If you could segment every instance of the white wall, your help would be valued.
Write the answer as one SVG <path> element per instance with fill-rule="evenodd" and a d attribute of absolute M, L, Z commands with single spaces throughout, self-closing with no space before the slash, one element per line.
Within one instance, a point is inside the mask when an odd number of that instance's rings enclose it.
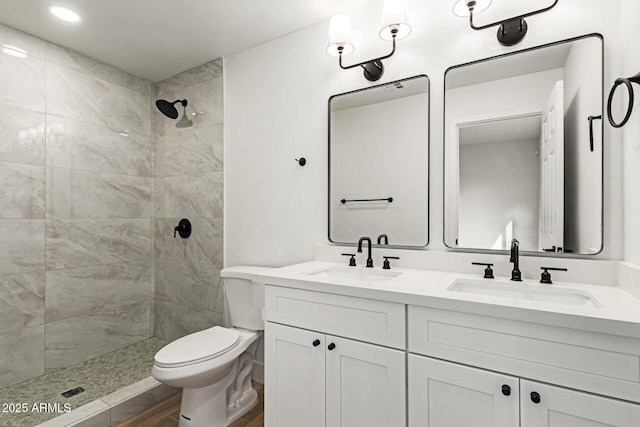
<path fill-rule="evenodd" d="M 602 140 L 601 136 L 602 120 L 593 121 L 594 141 L 594 151 L 590 152 L 588 116 L 600 114 L 601 106 L 599 101 L 602 87 L 592 83 L 602 81 L 602 76 L 599 58 L 592 53 L 600 48 L 599 40 L 591 38 L 574 43 L 568 55 L 564 70 L 565 146 L 565 233 L 564 247 L 579 253 L 594 253 L 600 249 L 601 243 L 600 226 L 601 228 L 601 212 L 593 207 L 600 204 L 600 192 L 596 190 L 601 187 L 600 177 L 597 172 L 601 167 Z"/>
<path fill-rule="evenodd" d="M 636 100 L 632 117 L 625 127 L 613 131 L 622 135 L 623 160 L 615 165 L 618 169 L 622 165 L 624 172 L 623 190 L 624 246 L 624 260 L 640 266 L 640 192 L 638 188 L 640 184 L 640 134 L 640 103 L 637 98 L 640 97 L 640 86 L 634 84 Z M 622 61 L 622 70 L 617 74 L 613 75 L 609 85 L 605 84 L 607 95 L 613 80 L 618 77 L 629 77 L 640 71 L 640 51 L 638 45 L 634 40 L 640 39 L 640 28 L 637 24 L 637 18 L 640 14 L 640 3 L 635 0 L 622 0 L 621 25 L 621 31 L 626 41 L 621 49 Z M 617 103 L 627 105 L 626 97 L 618 96 L 626 90 L 619 88 L 617 95 Z M 618 110 L 615 115 L 616 121 L 621 122 L 624 112 Z"/>
<path fill-rule="evenodd" d="M 371 85 L 358 69 L 340 70 L 336 59 L 325 54 L 328 22 L 323 22 L 227 58 L 225 74 L 225 264 L 281 265 L 312 259 L 315 242 L 327 242 L 327 101 L 331 95 Z M 376 84 L 425 73 L 431 78 L 430 242 L 428 250 L 444 251 L 442 225 L 443 78 L 445 70 L 451 66 L 495 55 L 594 32 L 603 33 L 605 41 L 605 85 L 620 73 L 620 1 L 638 10 L 632 1 L 564 0 L 549 12 L 528 18 L 529 32 L 521 44 L 510 48 L 500 46 L 495 39 L 495 30 L 471 31 L 466 20 L 451 14 L 452 1 L 432 2 L 408 0 L 413 31 L 409 38 L 399 41 L 397 53 L 385 62 L 386 74 Z M 621 194 L 619 136 L 607 127 L 605 157 L 605 257 L 619 257 L 621 253 Z M 352 14 L 356 52 L 345 60 L 346 65 L 386 53 L 390 47 L 378 38 L 379 2 L 373 2 L 358 13 Z M 304 155 L 310 162 L 301 169 L 293 159 Z M 640 243 L 635 250 L 640 261 Z M 640 212 L 640 195 L 638 200 L 636 213 Z"/>
<path fill-rule="evenodd" d="M 428 241 L 428 93 L 358 107 L 337 110 L 332 113 L 331 127 L 332 137 L 331 151 L 332 163 L 331 169 L 330 236 L 336 242 L 355 242 L 362 236 L 370 236 L 373 240 L 380 234 L 387 234 L 390 245 L 425 246 Z M 385 201 L 341 204 L 340 199 L 388 198 L 393 197 L 392 204 Z M 403 116 L 401 120 L 391 120 L 390 115 L 395 111 L 402 112 Z"/>

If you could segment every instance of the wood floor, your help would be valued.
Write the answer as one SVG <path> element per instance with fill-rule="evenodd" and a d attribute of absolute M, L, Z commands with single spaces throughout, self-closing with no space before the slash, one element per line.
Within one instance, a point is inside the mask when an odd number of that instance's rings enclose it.
<path fill-rule="evenodd" d="M 119 425 L 118 427 L 177 427 L 180 413 L 181 392 L 171 397 L 170 397 Z M 259 400 L 255 407 L 242 417 L 228 427 L 264 427 L 264 398 L 263 385 L 253 381 L 253 387 L 258 393 Z"/>

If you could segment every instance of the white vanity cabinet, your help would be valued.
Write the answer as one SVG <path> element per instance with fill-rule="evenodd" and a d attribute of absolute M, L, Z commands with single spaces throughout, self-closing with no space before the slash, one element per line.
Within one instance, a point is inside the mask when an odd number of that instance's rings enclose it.
<path fill-rule="evenodd" d="M 489 371 L 411 354 L 408 361 L 409 426 L 434 427 L 456 427 L 463 426 L 486 427 L 636 427 L 640 425 L 640 405 L 549 385 Z"/>
<path fill-rule="evenodd" d="M 265 298 L 265 426 L 270 427 L 308 426 L 381 427 L 401 427 L 406 425 L 405 306 L 400 304 L 267 285 Z"/>
<path fill-rule="evenodd" d="M 408 379 L 408 399 L 409 427 L 455 427 L 466 425 L 481 427 L 519 426 L 524 427 L 640 427 L 640 404 L 630 402 L 640 402 L 640 343 L 634 339 L 524 322 L 422 307 L 410 306 L 408 310 Z"/>

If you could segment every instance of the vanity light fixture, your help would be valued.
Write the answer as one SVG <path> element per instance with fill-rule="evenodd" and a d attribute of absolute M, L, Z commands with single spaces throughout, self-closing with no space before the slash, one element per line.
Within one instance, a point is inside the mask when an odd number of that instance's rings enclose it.
<path fill-rule="evenodd" d="M 57 6 L 53 6 L 49 8 L 49 9 L 52 14 L 58 18 L 67 22 L 75 23 L 80 21 L 80 16 L 75 12 L 69 9 L 62 7 Z"/>
<path fill-rule="evenodd" d="M 347 66 L 343 65 L 342 59 L 343 55 L 348 55 L 354 51 L 354 46 L 352 42 L 352 35 L 350 19 L 346 14 L 338 14 L 333 16 L 330 21 L 327 50 L 328 54 L 339 57 L 339 66 L 343 69 L 349 69 L 357 67 L 362 67 L 365 78 L 370 81 L 376 81 L 380 79 L 384 71 L 382 60 L 389 58 L 395 53 L 396 47 L 396 41 L 407 37 L 411 31 L 406 18 L 406 0 L 384 0 L 382 18 L 382 26 L 379 35 L 383 40 L 392 41 L 392 49 L 389 54 L 370 60 Z"/>
<path fill-rule="evenodd" d="M 475 30 L 483 30 L 498 25 L 497 38 L 499 43 L 504 46 L 512 46 L 517 44 L 523 39 L 526 34 L 528 27 L 527 23 L 524 18 L 551 10 L 559 1 L 555 0 L 550 6 L 531 12 L 520 15 L 500 21 L 480 26 L 476 26 L 473 21 L 473 16 L 484 10 L 480 8 L 482 0 L 461 0 L 465 2 L 468 10 L 469 22 L 471 28 Z M 456 9 L 454 5 L 454 14 Z"/>
<path fill-rule="evenodd" d="M 3 44 L 3 48 L 2 51 L 6 54 L 20 58 L 24 58 L 27 57 L 27 52 L 24 50 L 20 48 L 11 45 Z"/>

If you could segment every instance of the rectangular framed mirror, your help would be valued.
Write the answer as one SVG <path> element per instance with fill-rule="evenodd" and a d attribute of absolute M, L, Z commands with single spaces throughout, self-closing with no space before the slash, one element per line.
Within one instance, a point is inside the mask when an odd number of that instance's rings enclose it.
<path fill-rule="evenodd" d="M 518 239 L 521 251 L 536 253 L 590 255 L 600 253 L 603 243 L 603 125 L 603 37 L 597 33 L 452 67 L 445 72 L 444 132 L 444 242 L 447 247 L 479 251 L 508 250 L 513 239 Z"/>
<path fill-rule="evenodd" d="M 328 237 L 332 243 L 355 244 L 360 237 L 367 236 L 375 243 L 398 247 L 422 247 L 428 245 L 429 155 L 429 80 L 426 74 L 333 96 L 329 100 L 329 136 Z"/>

